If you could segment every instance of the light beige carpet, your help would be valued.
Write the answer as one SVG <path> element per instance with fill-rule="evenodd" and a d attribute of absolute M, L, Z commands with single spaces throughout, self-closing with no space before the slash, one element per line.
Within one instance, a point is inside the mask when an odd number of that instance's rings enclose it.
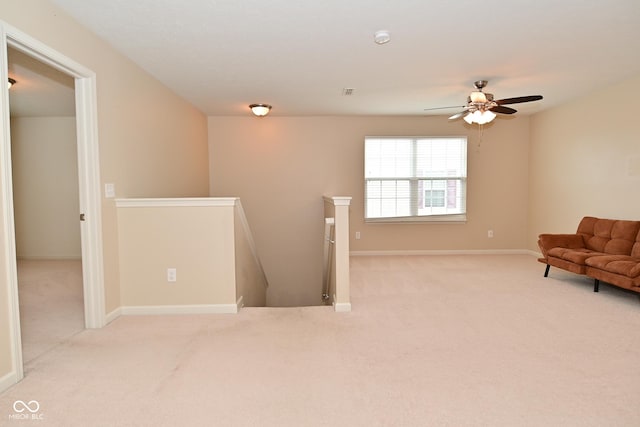
<path fill-rule="evenodd" d="M 55 347 L 68 338 L 84 329 L 84 310 L 82 272 L 82 264 L 80 260 L 18 260 L 18 278 L 21 330 L 24 363 L 28 363 Z"/>
<path fill-rule="evenodd" d="M 352 313 L 337 313 L 327 307 L 243 309 L 238 315 L 120 317 L 102 330 L 84 330 L 30 363 L 27 378 L 0 396 L 0 425 L 18 425 L 8 418 L 15 400 L 37 400 L 42 419 L 32 425 L 81 426 L 592 426 L 640 426 L 640 303 L 638 296 L 604 285 L 598 294 L 592 292 L 592 281 L 551 268 L 550 278 L 543 278 L 544 266 L 528 255 L 474 256 L 352 257 Z"/>

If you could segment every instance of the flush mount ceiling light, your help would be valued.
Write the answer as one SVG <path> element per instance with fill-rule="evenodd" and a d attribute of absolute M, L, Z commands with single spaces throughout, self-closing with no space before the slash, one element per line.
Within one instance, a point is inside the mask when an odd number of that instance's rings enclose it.
<path fill-rule="evenodd" d="M 265 104 L 252 104 L 248 106 L 252 111 L 255 116 L 262 117 L 267 115 L 270 111 L 272 107 L 271 105 Z"/>
<path fill-rule="evenodd" d="M 374 33 L 374 39 L 375 43 L 380 45 L 388 43 L 390 40 L 390 35 L 389 31 L 385 30 L 379 30 Z"/>
<path fill-rule="evenodd" d="M 13 79 L 9 77 L 8 80 L 8 86 L 9 90 L 15 83 L 16 85 L 16 80 Z"/>

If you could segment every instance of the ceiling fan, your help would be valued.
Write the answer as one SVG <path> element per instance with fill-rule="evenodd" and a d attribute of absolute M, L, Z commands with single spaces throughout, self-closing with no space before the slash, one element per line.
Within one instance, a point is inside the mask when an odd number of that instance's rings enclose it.
<path fill-rule="evenodd" d="M 425 111 L 430 110 L 457 108 L 463 108 L 463 111 L 450 116 L 448 120 L 454 120 L 462 118 L 469 124 L 475 123 L 482 124 L 488 123 L 496 117 L 496 113 L 503 114 L 513 114 L 518 111 L 504 105 L 536 101 L 544 98 L 540 95 L 535 95 L 518 97 L 495 100 L 493 94 L 482 92 L 489 82 L 485 80 L 479 80 L 473 83 L 477 91 L 471 92 L 467 99 L 467 104 L 463 106 L 442 107 L 425 109 Z"/>

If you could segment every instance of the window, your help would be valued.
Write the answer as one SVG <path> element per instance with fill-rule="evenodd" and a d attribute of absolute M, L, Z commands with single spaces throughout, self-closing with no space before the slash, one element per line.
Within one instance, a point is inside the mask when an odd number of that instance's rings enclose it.
<path fill-rule="evenodd" d="M 369 221 L 466 221 L 466 137 L 365 137 L 365 219 Z"/>

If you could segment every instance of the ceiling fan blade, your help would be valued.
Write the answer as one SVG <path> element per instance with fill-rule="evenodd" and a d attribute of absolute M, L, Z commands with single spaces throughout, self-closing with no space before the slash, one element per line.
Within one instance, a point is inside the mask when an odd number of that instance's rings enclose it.
<path fill-rule="evenodd" d="M 463 108 L 466 106 L 462 106 L 456 105 L 457 106 L 441 107 L 429 108 L 425 108 L 424 111 L 438 110 L 443 109 L 461 108 Z"/>
<path fill-rule="evenodd" d="M 513 114 L 517 112 L 518 111 L 514 109 L 509 107 L 503 106 L 498 105 L 498 106 L 489 109 L 493 112 L 495 113 L 508 114 Z"/>
<path fill-rule="evenodd" d="M 539 95 L 533 95 L 531 96 L 524 96 L 520 97 L 508 98 L 494 101 L 499 105 L 512 104 L 528 102 L 535 101 L 543 99 L 543 96 Z"/>
<path fill-rule="evenodd" d="M 455 120 L 461 118 L 465 116 L 469 113 L 468 110 L 467 110 L 460 112 L 453 115 L 448 118 L 448 120 Z"/>

